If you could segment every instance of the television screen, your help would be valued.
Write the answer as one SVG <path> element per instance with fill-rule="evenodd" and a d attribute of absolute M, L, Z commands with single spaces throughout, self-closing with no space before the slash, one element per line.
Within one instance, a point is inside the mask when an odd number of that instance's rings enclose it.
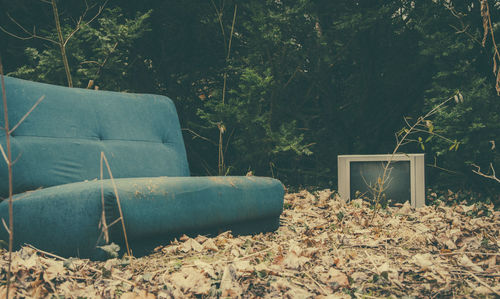
<path fill-rule="evenodd" d="M 386 174 L 387 178 L 383 188 L 383 195 L 380 199 L 382 204 L 390 200 L 391 204 L 409 201 L 412 207 L 417 208 L 425 206 L 425 161 L 424 154 L 377 154 L 373 155 L 338 155 L 338 187 L 339 195 L 345 200 L 355 199 L 359 197 L 373 201 L 379 178 L 383 178 L 384 168 L 390 160 L 390 164 Z"/>
<path fill-rule="evenodd" d="M 350 198 L 357 198 L 356 193 L 359 192 L 358 196 L 374 199 L 374 193 L 377 188 L 377 184 L 378 178 L 383 178 L 384 169 L 387 162 L 377 161 L 353 162 L 350 165 L 350 181 L 351 183 Z M 403 203 L 407 201 L 411 202 L 410 171 L 410 161 L 393 161 L 390 165 L 386 173 L 386 182 L 383 187 L 384 191 L 382 197 L 383 200 L 391 200 L 391 203 Z"/>

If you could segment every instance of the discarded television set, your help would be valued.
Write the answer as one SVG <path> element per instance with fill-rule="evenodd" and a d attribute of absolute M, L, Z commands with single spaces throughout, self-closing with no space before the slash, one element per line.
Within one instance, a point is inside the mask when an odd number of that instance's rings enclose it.
<path fill-rule="evenodd" d="M 409 202 L 413 208 L 418 208 L 425 205 L 425 173 L 424 154 L 386 154 L 382 155 L 338 155 L 338 188 L 340 196 L 345 200 L 354 199 L 361 196 L 374 199 L 378 192 L 380 183 L 384 182 L 381 196 L 385 200 L 390 200 L 390 204 Z M 381 179 L 384 177 L 384 170 L 389 160 L 390 162 L 385 173 L 385 180 Z"/>

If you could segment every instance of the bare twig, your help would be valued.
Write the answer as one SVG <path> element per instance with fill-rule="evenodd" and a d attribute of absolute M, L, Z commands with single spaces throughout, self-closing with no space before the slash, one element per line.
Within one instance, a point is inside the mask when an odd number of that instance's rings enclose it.
<path fill-rule="evenodd" d="M 384 168 L 382 177 L 379 177 L 374 189 L 376 192 L 373 200 L 375 205 L 373 213 L 370 222 L 370 225 L 373 221 L 380 208 L 380 204 L 379 204 L 385 189 L 384 185 L 388 183 L 388 176 L 390 176 L 389 168 L 395 156 L 398 152 L 400 147 L 407 141 L 408 136 L 415 132 L 416 128 L 423 123 L 430 117 L 442 109 L 444 105 L 457 97 L 457 93 L 439 104 L 423 116 L 419 117 L 415 123 L 411 125 L 408 121 L 408 119 L 404 118 L 406 124 L 408 128 L 405 128 L 400 132 L 405 134 L 400 138 L 400 134 L 396 134 L 397 143 L 393 151 Z"/>
<path fill-rule="evenodd" d="M 24 244 L 28 247 L 36 251 L 37 252 L 41 253 L 44 255 L 58 259 L 63 261 L 67 261 L 68 259 L 62 257 L 55 254 L 44 251 L 37 248 L 30 244 Z M 136 285 L 132 282 L 122 278 L 116 275 L 112 274 L 111 275 L 112 277 L 116 279 L 131 285 L 134 286 Z M 93 271 L 98 273 L 102 275 L 102 271 L 86 264 L 84 266 Z"/>
<path fill-rule="evenodd" d="M 105 1 L 104 5 L 99 6 L 98 11 L 93 17 L 86 22 L 83 21 L 86 15 L 90 9 L 95 6 L 89 7 L 86 1 L 85 2 L 86 7 L 85 10 L 82 14 L 77 22 L 77 23 L 74 30 L 65 38 L 64 45 L 65 46 L 74 34 L 78 32 L 83 26 L 86 26 L 93 22 L 102 12 L 108 1 Z"/>
<path fill-rule="evenodd" d="M 2 63 L 0 58 L 0 71 L 2 90 L 2 94 L 4 114 L 4 126 L 6 143 L 7 153 L 8 180 L 9 192 L 9 231 L 8 229 L 9 237 L 9 251 L 8 266 L 7 277 L 6 298 L 8 299 L 11 281 L 12 252 L 13 250 L 13 237 L 14 233 L 13 224 L 13 189 L 12 158 L 11 149 L 10 134 L 9 125 L 8 110 L 6 93 L 4 76 Z"/>
<path fill-rule="evenodd" d="M 108 227 L 106 222 L 105 207 L 104 195 L 103 176 L 103 153 L 101 153 L 100 166 L 100 171 L 101 191 L 102 212 L 101 219 L 102 231 L 104 235 L 104 237 L 106 244 L 109 243 L 109 236 Z"/>
<path fill-rule="evenodd" d="M 235 24 L 237 11 L 237 6 L 235 3 L 235 6 L 233 16 L 231 31 L 230 35 L 229 40 L 226 58 L 226 63 L 229 63 L 230 55 L 231 51 L 232 39 L 234 31 Z M 227 69 L 224 74 L 223 90 L 222 101 L 223 105 L 225 102 L 226 85 L 227 79 Z"/>
<path fill-rule="evenodd" d="M 1 26 L 0 25 L 0 30 L 9 35 L 18 39 L 22 40 L 39 39 L 51 42 L 57 44 L 58 44 L 58 42 L 50 38 L 43 36 L 38 35 L 36 34 L 36 30 L 35 26 L 33 29 L 33 33 L 30 32 L 12 17 L 7 13 L 8 18 L 15 24 L 24 32 L 29 36 L 23 37 L 19 36 L 8 31 Z"/>
<path fill-rule="evenodd" d="M 476 169 L 471 171 L 481 176 L 495 181 L 499 183 L 500 183 L 500 178 L 497 178 L 496 175 L 495 170 L 492 163 L 490 163 L 490 167 L 492 174 L 486 174 L 482 172 L 480 166 L 476 165 L 477 164 L 472 164 L 472 166 L 476 167 Z"/>
<path fill-rule="evenodd" d="M 218 9 L 213 0 L 211 0 L 211 2 L 216 12 L 218 19 L 221 30 L 223 37 L 223 42 L 225 49 L 225 51 L 227 51 L 227 47 L 226 42 L 225 32 L 222 20 L 222 15 L 221 10 Z"/>
<path fill-rule="evenodd" d="M 209 142 L 213 144 L 213 145 L 217 145 L 217 143 L 207 138 L 200 135 L 194 131 L 190 129 L 186 128 L 181 129 L 184 131 L 186 131 L 194 135 L 193 139 L 195 138 L 199 138 Z"/>
<path fill-rule="evenodd" d="M 73 84 L 66 52 L 66 45 L 67 39 L 65 43 L 62 33 L 62 29 L 60 24 L 58 8 L 55 0 L 51 0 L 52 7 L 55 23 L 58 36 L 58 44 L 60 48 L 61 54 L 68 83 L 68 87 L 73 87 Z"/>
<path fill-rule="evenodd" d="M 5 164 L 10 164 L 10 161 L 8 159 L 8 157 L 7 157 L 2 145 L 0 143 L 0 151 L 3 157 L 5 162 L 7 163 Z"/>
<path fill-rule="evenodd" d="M 44 96 L 40 97 L 37 101 L 23 117 L 18 122 L 11 130 L 9 127 L 8 108 L 7 101 L 5 84 L 2 61 L 0 57 L 0 73 L 2 89 L 2 94 L 4 114 L 4 125 L 3 130 L 5 130 L 6 148 L 6 152 L 0 144 L 0 150 L 8 168 L 9 190 L 9 226 L 7 230 L 9 235 L 9 256 L 7 278 L 7 290 L 6 295 L 8 299 L 10 285 L 12 257 L 14 228 L 13 227 L 13 179 L 12 168 L 13 164 L 12 158 L 10 137 L 12 133 L 32 112 L 44 98 Z M 5 227 L 6 225 L 3 219 L 2 220 Z"/>
<path fill-rule="evenodd" d="M 105 162 L 112 184 L 116 199 L 119 212 L 122 225 L 122 228 L 128 256 L 131 257 L 132 255 L 129 245 L 126 231 L 125 224 L 120 201 L 117 187 L 114 179 L 107 159 L 104 153 L 105 152 L 101 152 L 101 165 L 103 160 Z M 101 180 L 103 179 L 101 176 Z"/>
<path fill-rule="evenodd" d="M 491 37 L 492 44 L 494 52 L 492 59 L 493 59 L 493 72 L 496 77 L 496 82 L 495 87 L 498 95 L 500 96 L 500 69 L 497 64 L 500 63 L 500 53 L 496 44 L 495 39 L 489 8 L 488 1 L 486 0 L 480 0 L 481 6 L 481 16 L 483 20 L 483 27 L 484 33 L 483 37 L 482 46 L 484 47 L 486 43 L 488 32 L 490 33 Z"/>
<path fill-rule="evenodd" d="M 31 108 L 18 122 L 9 132 L 11 134 L 15 131 L 20 124 L 29 116 L 32 112 L 40 103 L 45 97 L 43 94 Z"/>
<path fill-rule="evenodd" d="M 41 39 L 58 45 L 60 50 L 66 76 L 69 87 L 73 87 L 73 82 L 66 51 L 66 47 L 70 39 L 84 26 L 88 25 L 94 21 L 103 11 L 107 1 L 103 5 L 99 6 L 97 13 L 87 21 L 84 20 L 88 12 L 93 6 L 89 6 L 85 0 L 85 9 L 79 18 L 73 30 L 66 36 L 63 35 L 62 29 L 59 17 L 60 16 L 57 5 L 56 0 L 41 0 L 41 2 L 51 5 L 54 18 L 57 35 L 57 40 L 55 40 L 45 36 L 41 36 L 36 33 L 36 28 L 34 27 L 32 32 L 29 31 L 16 20 L 8 14 L 7 15 L 10 20 L 26 34 L 24 37 L 13 33 L 0 26 L 0 30 L 9 35 L 20 40 Z"/>
<path fill-rule="evenodd" d="M 218 153 L 218 173 L 220 176 L 224 174 L 225 170 L 224 156 L 223 147 L 223 135 L 225 132 L 225 127 L 222 123 L 218 123 L 217 125 L 219 130 L 219 134 Z"/>
<path fill-rule="evenodd" d="M 498 296 L 500 296 L 500 292 L 499 292 L 493 288 L 489 285 L 487 284 L 474 274 L 472 272 L 465 270 L 464 271 L 464 272 L 471 276 L 479 283 L 494 293 Z"/>
<path fill-rule="evenodd" d="M 303 272 L 305 275 L 306 276 L 311 280 L 319 287 L 323 294 L 323 295 L 327 295 L 328 293 L 322 285 L 307 272 Z"/>

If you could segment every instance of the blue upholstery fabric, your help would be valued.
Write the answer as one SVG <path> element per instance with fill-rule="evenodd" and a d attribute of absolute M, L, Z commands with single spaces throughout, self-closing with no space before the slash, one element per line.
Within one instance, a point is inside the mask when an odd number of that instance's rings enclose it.
<path fill-rule="evenodd" d="M 172 101 L 166 97 L 154 95 L 143 95 L 67 88 L 6 77 L 5 81 L 8 102 L 9 122 L 14 126 L 42 95 L 43 100 L 22 124 L 14 131 L 11 139 L 13 159 L 21 155 L 14 166 L 14 194 L 39 188 L 99 178 L 100 152 L 104 152 L 110 163 L 114 178 L 124 178 L 158 176 L 189 176 L 189 172 L 183 140 L 176 111 Z M 8 193 L 8 181 L 5 163 L 0 163 L 0 197 L 6 197 Z M 0 133 L 0 141 L 5 150 L 5 133 L 2 129 Z M 0 124 L 4 124 L 3 115 L 3 108 L 1 108 Z"/>
<path fill-rule="evenodd" d="M 199 232 L 208 233 L 231 228 L 228 224 L 235 223 L 245 223 L 249 232 L 262 230 L 259 222 L 267 223 L 266 219 L 278 220 L 282 208 L 283 189 L 278 180 L 256 177 L 158 177 L 152 178 L 115 179 L 125 222 L 127 234 L 132 250 L 137 254 L 143 246 L 142 241 L 156 237 L 157 244 L 165 244 L 173 237 L 189 232 Z M 14 200 L 15 246 L 18 247 L 27 242 L 39 248 L 65 256 L 74 256 L 98 258 L 101 252 L 95 246 L 104 244 L 99 224 L 103 207 L 101 196 L 101 181 L 67 184 L 17 195 Z M 103 188 L 106 223 L 110 224 L 119 217 L 119 214 L 111 180 L 103 180 Z M 123 245 L 123 235 L 120 222 L 112 226 L 111 237 L 113 242 Z M 0 205 L 0 216 L 8 215 L 8 201 L 3 201 Z M 3 228 L 0 232 L 0 239 L 8 240 L 8 233 Z M 263 227 L 264 230 L 275 229 L 279 222 L 275 221 L 270 227 Z"/>
<path fill-rule="evenodd" d="M 26 242 L 59 255 L 98 258 L 104 253 L 96 246 L 104 244 L 100 224 L 104 208 L 108 225 L 118 218 L 119 213 L 110 179 L 98 181 L 100 169 L 100 152 L 104 152 L 109 161 L 117 185 L 130 245 L 136 254 L 146 253 L 159 243 L 166 244 L 168 240 L 183 233 L 210 233 L 228 229 L 244 233 L 272 230 L 277 228 L 283 204 L 284 186 L 276 179 L 253 177 L 190 177 L 183 140 L 176 111 L 172 101 L 163 96 L 87 90 L 55 86 L 5 77 L 10 123 L 14 126 L 41 96 L 46 97 L 15 131 L 11 139 L 14 158 L 18 157 L 14 167 L 14 238 L 16 248 Z M 0 163 L 0 197 L 8 197 L 8 180 L 6 163 Z M 123 235 L 120 224 L 116 224 L 110 230 L 112 242 L 123 244 Z M 0 205 L 0 217 L 8 222 L 8 201 L 4 200 Z M 8 233 L 0 228 L 0 239 L 8 240 Z M 0 142 L 5 149 L 5 132 L 0 132 Z M 3 112 L 0 107 L 0 124 L 3 124 Z M 102 186 L 104 200 L 100 199 Z"/>

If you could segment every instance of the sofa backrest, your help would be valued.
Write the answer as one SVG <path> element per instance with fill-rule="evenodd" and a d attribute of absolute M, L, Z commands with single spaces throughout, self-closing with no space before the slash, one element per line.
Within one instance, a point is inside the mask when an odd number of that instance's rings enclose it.
<path fill-rule="evenodd" d="M 114 178 L 172 176 L 189 176 L 189 172 L 183 140 L 175 107 L 170 99 L 163 96 L 144 94 L 135 94 L 70 88 L 27 81 L 10 77 L 5 77 L 10 127 L 15 125 L 40 97 L 44 96 L 43 100 L 12 134 L 11 141 L 13 161 L 18 158 L 13 168 L 14 194 L 43 187 L 95 179 L 99 177 L 100 169 L 100 153 L 104 152 L 110 164 Z M 8 196 L 8 173 L 6 163 L 0 160 L 0 197 Z M 5 132 L 0 130 L 0 143 L 6 151 Z M 0 105 L 0 127 L 4 124 L 3 105 Z"/>

